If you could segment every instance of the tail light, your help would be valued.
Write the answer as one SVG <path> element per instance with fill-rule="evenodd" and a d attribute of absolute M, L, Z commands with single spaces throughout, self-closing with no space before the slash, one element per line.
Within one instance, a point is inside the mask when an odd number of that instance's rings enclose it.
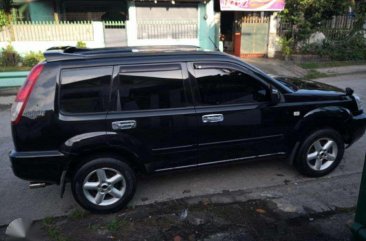
<path fill-rule="evenodd" d="M 35 66 L 34 66 L 30 72 L 26 80 L 23 85 L 18 92 L 15 101 L 12 106 L 11 111 L 11 122 L 13 125 L 17 124 L 20 120 L 28 100 L 34 86 L 37 80 L 43 69 L 44 65 L 45 64 L 39 64 Z"/>

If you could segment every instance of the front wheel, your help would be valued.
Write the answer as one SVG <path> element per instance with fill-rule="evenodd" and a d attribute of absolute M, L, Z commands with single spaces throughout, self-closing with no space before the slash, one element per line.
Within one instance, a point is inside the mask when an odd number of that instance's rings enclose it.
<path fill-rule="evenodd" d="M 134 173 L 130 167 L 123 161 L 114 158 L 106 157 L 97 158 L 90 161 L 83 165 L 75 174 L 72 183 L 72 190 L 75 200 L 85 209 L 95 213 L 108 213 L 117 211 L 123 208 L 133 196 L 136 182 Z"/>
<path fill-rule="evenodd" d="M 342 138 L 338 132 L 332 129 L 324 129 L 316 131 L 311 134 L 305 139 L 300 147 L 295 165 L 299 172 L 307 176 L 314 177 L 318 177 L 323 176 L 329 173 L 335 169 L 339 164 L 343 157 L 344 151 L 344 142 Z"/>

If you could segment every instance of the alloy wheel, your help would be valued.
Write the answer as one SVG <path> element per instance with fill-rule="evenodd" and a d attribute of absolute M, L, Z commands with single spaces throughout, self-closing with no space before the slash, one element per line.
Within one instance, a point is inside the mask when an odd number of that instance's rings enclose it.
<path fill-rule="evenodd" d="M 102 206 L 106 206 L 111 205 L 119 201 L 124 195 L 126 191 L 126 181 L 124 176 L 118 171 L 112 168 L 99 168 L 89 173 L 84 180 L 82 188 L 83 188 L 83 192 L 88 201 L 96 205 Z"/>
<path fill-rule="evenodd" d="M 337 157 L 338 153 L 338 147 L 335 141 L 330 138 L 321 138 L 317 140 L 309 147 L 306 158 L 307 158 L 307 163 L 309 167 L 316 171 L 321 171 L 325 170 L 331 166 L 333 164 Z"/>

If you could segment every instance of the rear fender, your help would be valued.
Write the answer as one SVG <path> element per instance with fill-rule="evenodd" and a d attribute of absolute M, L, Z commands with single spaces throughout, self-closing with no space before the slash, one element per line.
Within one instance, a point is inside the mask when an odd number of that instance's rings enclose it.
<path fill-rule="evenodd" d="M 146 157 L 141 155 L 139 150 L 139 146 L 136 146 L 134 142 L 129 138 L 121 138 L 121 135 L 114 132 L 93 132 L 81 134 L 73 137 L 69 139 L 65 142 L 61 148 L 61 152 L 69 156 L 69 166 L 71 162 L 79 162 L 81 158 L 76 158 L 92 154 L 102 153 L 117 154 L 122 154 L 122 158 L 124 153 L 128 154 L 134 160 L 127 160 L 129 161 L 138 162 L 132 164 L 139 167 L 143 167 L 143 161 Z"/>

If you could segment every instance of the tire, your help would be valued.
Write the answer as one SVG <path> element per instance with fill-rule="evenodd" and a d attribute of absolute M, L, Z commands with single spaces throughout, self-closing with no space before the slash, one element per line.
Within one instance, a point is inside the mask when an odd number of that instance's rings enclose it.
<path fill-rule="evenodd" d="M 334 170 L 339 164 L 343 157 L 344 151 L 344 142 L 340 134 L 336 131 L 332 129 L 322 129 L 311 133 L 310 135 L 305 138 L 300 147 L 297 156 L 295 163 L 295 166 L 300 173 L 307 176 L 312 177 L 320 177 L 328 174 Z"/>
<path fill-rule="evenodd" d="M 134 195 L 136 183 L 135 175 L 132 169 L 122 160 L 117 159 L 113 157 L 100 157 L 91 160 L 79 168 L 75 174 L 72 181 L 72 191 L 74 198 L 80 206 L 89 211 L 95 213 L 108 213 L 115 212 L 125 207 Z"/>

